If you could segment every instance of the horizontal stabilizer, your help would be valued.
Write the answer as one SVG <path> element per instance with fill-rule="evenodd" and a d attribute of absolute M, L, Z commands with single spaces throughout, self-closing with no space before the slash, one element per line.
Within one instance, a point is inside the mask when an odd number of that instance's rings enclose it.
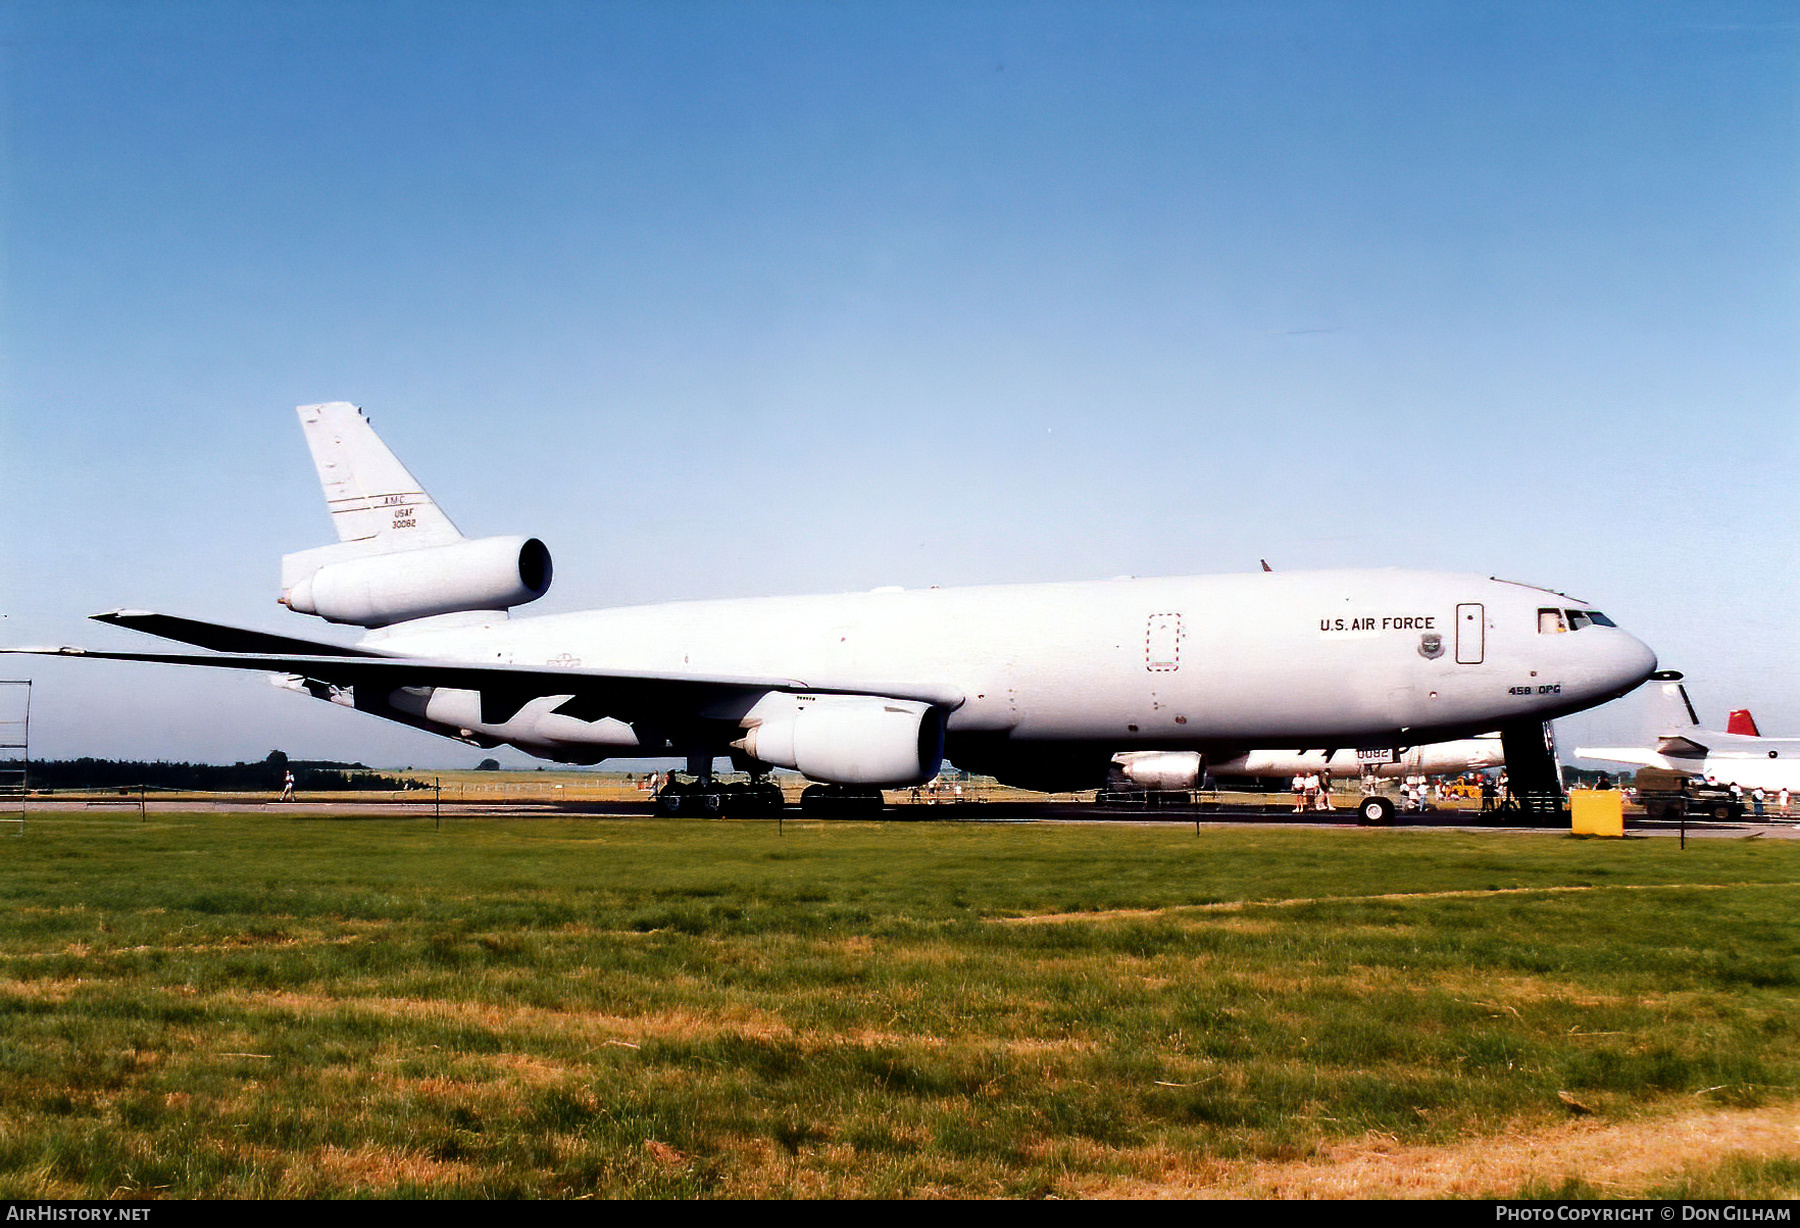
<path fill-rule="evenodd" d="M 322 656 L 368 657 L 383 655 L 364 649 L 302 639 L 145 611 L 117 610 L 91 616 L 92 620 L 126 628 L 162 638 L 220 652 Z"/>

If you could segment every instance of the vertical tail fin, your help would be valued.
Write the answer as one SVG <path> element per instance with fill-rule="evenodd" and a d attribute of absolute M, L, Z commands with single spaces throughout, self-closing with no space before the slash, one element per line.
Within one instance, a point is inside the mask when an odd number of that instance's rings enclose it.
<path fill-rule="evenodd" d="M 1682 676 L 1678 671 L 1662 671 L 1652 676 L 1659 683 L 1653 704 L 1654 733 L 1659 736 L 1680 734 L 1698 728 L 1699 722 L 1681 680 Z"/>
<path fill-rule="evenodd" d="M 1749 709 L 1738 709 L 1731 712 L 1728 719 L 1727 730 L 1731 734 L 1760 737 L 1760 731 Z"/>
<path fill-rule="evenodd" d="M 344 401 L 296 407 L 300 422 L 321 482 L 338 543 L 282 556 L 282 603 L 287 605 L 294 590 L 325 566 L 344 561 L 463 542 L 460 532 L 375 432 L 359 408 Z"/>
<path fill-rule="evenodd" d="M 333 524 L 341 543 L 363 543 L 362 554 L 378 554 L 448 544 L 462 540 L 462 535 L 390 449 L 381 441 L 360 409 L 343 401 L 298 407 L 297 412 L 322 485 Z"/>

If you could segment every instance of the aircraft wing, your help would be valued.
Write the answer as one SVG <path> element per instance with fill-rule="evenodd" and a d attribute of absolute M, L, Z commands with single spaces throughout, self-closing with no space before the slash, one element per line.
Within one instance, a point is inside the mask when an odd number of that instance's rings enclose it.
<path fill-rule="evenodd" d="M 120 626 L 162 638 L 227 653 L 292 654 L 318 656 L 381 657 L 385 654 L 362 648 L 296 638 L 140 610 L 117 610 L 90 616 L 93 621 Z"/>
<path fill-rule="evenodd" d="M 200 654 L 107 651 L 62 647 L 0 649 L 0 653 L 76 657 L 212 667 L 298 676 L 339 687 L 366 686 L 386 694 L 401 687 L 437 687 L 480 692 L 483 723 L 503 724 L 532 699 L 553 695 L 572 696 L 555 710 L 586 722 L 612 717 L 626 722 L 691 719 L 740 699 L 751 700 L 769 691 L 867 695 L 916 700 L 949 708 L 959 707 L 965 696 L 954 688 L 930 684 L 888 683 L 817 685 L 791 678 L 658 674 L 570 667 L 478 663 L 399 657 L 266 653 L 222 653 Z"/>
<path fill-rule="evenodd" d="M 1578 747 L 1574 753 L 1576 758 L 1618 762 L 1674 770 L 1675 765 L 1662 755 L 1651 749 L 1635 747 Z"/>

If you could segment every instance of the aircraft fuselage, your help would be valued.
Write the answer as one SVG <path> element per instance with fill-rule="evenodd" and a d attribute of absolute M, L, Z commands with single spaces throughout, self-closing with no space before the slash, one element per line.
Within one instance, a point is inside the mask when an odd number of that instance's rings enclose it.
<path fill-rule="evenodd" d="M 1542 589 L 1472 575 L 1398 571 L 1270 573 L 691 602 L 492 621 L 452 628 L 400 627 L 367 642 L 385 652 L 511 665 L 552 665 L 667 675 L 784 677 L 808 687 L 910 695 L 923 686 L 956 697 L 946 723 L 947 754 L 959 765 L 982 771 L 983 761 L 1135 749 L 1226 749 L 1414 744 L 1473 735 L 1515 720 L 1546 720 L 1605 702 L 1638 686 L 1656 666 L 1651 650 L 1615 626 L 1595 625 L 1559 635 L 1540 632 L 1539 610 L 1583 604 Z M 664 750 L 618 722 L 585 723 L 550 713 L 555 702 L 540 699 L 504 725 L 456 724 L 540 754 L 586 745 L 615 747 L 610 754 Z M 720 709 L 709 718 L 732 724 L 744 713 Z"/>

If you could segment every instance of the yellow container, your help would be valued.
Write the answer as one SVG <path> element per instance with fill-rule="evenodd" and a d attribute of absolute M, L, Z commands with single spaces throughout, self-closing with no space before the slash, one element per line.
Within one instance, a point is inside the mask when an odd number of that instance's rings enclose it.
<path fill-rule="evenodd" d="M 1573 834 L 1623 837 L 1623 796 L 1618 790 L 1571 790 L 1569 794 Z"/>

